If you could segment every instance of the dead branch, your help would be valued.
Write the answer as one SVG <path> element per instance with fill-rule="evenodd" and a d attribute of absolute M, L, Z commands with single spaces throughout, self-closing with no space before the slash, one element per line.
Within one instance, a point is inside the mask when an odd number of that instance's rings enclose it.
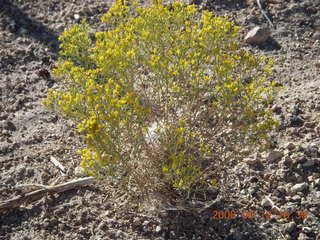
<path fill-rule="evenodd" d="M 0 212 L 7 211 L 20 206 L 23 204 L 29 204 L 35 201 L 40 199 L 47 194 L 51 194 L 64 192 L 73 189 L 77 187 L 83 186 L 91 184 L 95 181 L 95 178 L 91 177 L 85 177 L 87 178 L 82 178 L 74 180 L 64 183 L 52 186 L 43 185 L 39 185 L 37 186 L 42 188 L 28 193 L 24 195 L 18 196 L 4 202 L 0 203 Z"/>

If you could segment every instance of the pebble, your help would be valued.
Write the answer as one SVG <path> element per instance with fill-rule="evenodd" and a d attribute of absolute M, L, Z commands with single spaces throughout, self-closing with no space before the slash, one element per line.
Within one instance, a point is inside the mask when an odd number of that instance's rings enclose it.
<path fill-rule="evenodd" d="M 281 160 L 281 158 L 285 155 L 281 152 L 278 151 L 274 151 L 270 153 L 269 154 L 267 158 L 267 161 L 272 163 L 273 162 L 280 160 Z"/>
<path fill-rule="evenodd" d="M 266 41 L 270 36 L 270 29 L 266 28 L 262 28 L 258 26 L 256 27 L 255 27 L 248 32 L 244 39 L 246 43 L 253 44 L 260 44 Z"/>
<path fill-rule="evenodd" d="M 307 178 L 309 182 L 313 182 L 315 178 L 313 177 L 315 176 L 308 176 L 308 178 Z"/>
<path fill-rule="evenodd" d="M 274 204 L 272 200 L 268 197 L 266 197 L 261 201 L 261 205 L 264 207 L 272 207 Z"/>
<path fill-rule="evenodd" d="M 305 182 L 303 183 L 297 184 L 293 186 L 291 190 L 293 191 L 291 192 L 300 192 L 306 190 L 308 188 L 308 184 Z"/>
<path fill-rule="evenodd" d="M 310 238 L 304 233 L 300 233 L 297 239 L 298 240 L 309 240 Z"/>
<path fill-rule="evenodd" d="M 296 147 L 294 143 L 290 142 L 289 144 L 288 142 L 285 146 L 285 148 L 291 150 L 295 149 L 295 147 Z"/>
<path fill-rule="evenodd" d="M 312 229 L 309 227 L 303 227 L 302 230 L 303 232 L 308 233 L 312 232 Z"/>
<path fill-rule="evenodd" d="M 74 18 L 75 20 L 79 20 L 80 19 L 80 15 L 78 14 L 74 14 Z"/>
<path fill-rule="evenodd" d="M 286 190 L 285 186 L 281 185 L 277 187 L 277 190 L 281 192 L 281 193 L 285 193 L 286 191 Z"/>
<path fill-rule="evenodd" d="M 288 120 L 288 123 L 289 127 L 301 127 L 304 123 L 304 122 L 299 116 L 295 115 L 291 115 Z"/>
<path fill-rule="evenodd" d="M 149 225 L 150 223 L 151 222 L 147 220 L 143 222 L 142 225 L 145 226 Z"/>
<path fill-rule="evenodd" d="M 284 231 L 289 233 L 293 232 L 296 227 L 296 223 L 295 222 L 292 222 L 285 224 Z"/>
<path fill-rule="evenodd" d="M 301 196 L 297 195 L 295 195 L 290 199 L 293 201 L 298 202 L 296 201 L 301 201 Z"/>
<path fill-rule="evenodd" d="M 312 37 L 312 39 L 316 40 L 320 40 L 320 31 L 318 31 L 314 33 Z"/>
<path fill-rule="evenodd" d="M 304 167 L 311 167 L 315 165 L 315 160 L 313 159 L 309 159 L 304 163 L 301 165 Z"/>
<path fill-rule="evenodd" d="M 272 108 L 272 110 L 275 114 L 279 114 L 278 115 L 282 113 L 282 111 L 281 107 L 280 107 L 276 105 L 275 104 Z"/>

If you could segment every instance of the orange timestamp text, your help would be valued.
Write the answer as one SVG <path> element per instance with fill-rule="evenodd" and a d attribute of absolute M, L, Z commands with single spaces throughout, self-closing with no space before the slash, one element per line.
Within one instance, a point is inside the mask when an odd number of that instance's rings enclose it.
<path fill-rule="evenodd" d="M 304 211 L 297 211 L 293 212 L 285 211 L 280 211 L 276 213 L 274 213 L 271 211 L 266 211 L 268 210 L 263 211 L 249 210 L 243 210 L 240 212 L 238 212 L 234 210 L 213 210 L 213 212 L 212 219 L 216 220 L 227 219 L 259 219 L 257 218 L 266 219 L 271 219 L 272 216 L 277 216 L 284 219 L 292 218 L 299 219 L 304 219 L 308 216 L 308 212 Z"/>

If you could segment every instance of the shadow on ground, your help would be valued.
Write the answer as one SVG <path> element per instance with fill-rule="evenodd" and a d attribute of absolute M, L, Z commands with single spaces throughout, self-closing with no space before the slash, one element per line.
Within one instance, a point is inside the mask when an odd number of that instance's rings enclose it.
<path fill-rule="evenodd" d="M 0 11 L 0 15 L 5 19 L 3 24 L 8 30 L 14 34 L 24 34 L 39 41 L 41 44 L 45 45 L 53 52 L 57 52 L 59 47 L 58 34 L 53 31 L 46 26 L 42 23 L 30 17 L 25 13 L 16 5 L 9 0 L 1 0 L 0 3 L 1 7 Z"/>

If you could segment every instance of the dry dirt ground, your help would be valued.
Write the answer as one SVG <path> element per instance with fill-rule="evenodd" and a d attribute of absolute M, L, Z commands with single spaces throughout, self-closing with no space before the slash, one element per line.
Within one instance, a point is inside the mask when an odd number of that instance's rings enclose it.
<path fill-rule="evenodd" d="M 320 126 L 319 122 L 320 106 L 320 0 L 276 0 L 268 1 L 267 8 L 277 29 L 272 31 L 272 39 L 259 46 L 243 46 L 258 56 L 264 55 L 275 58 L 275 67 L 274 80 L 284 87 L 272 106 L 276 117 L 281 121 L 281 128 L 273 134 L 275 152 L 271 155 L 254 153 L 232 169 L 227 169 L 230 176 L 227 194 L 218 194 L 217 200 L 204 211 L 194 214 L 182 210 L 172 209 L 165 212 L 157 213 L 157 209 L 141 212 L 134 203 L 130 204 L 117 188 L 108 184 L 98 184 L 44 197 L 36 202 L 5 213 L 0 213 L 0 239 L 28 240 L 47 239 L 193 239 L 320 239 Z M 96 24 L 100 16 L 107 11 L 112 1 L 100 0 L 68 0 L 64 1 L 52 0 L 0 0 L 0 202 L 18 196 L 17 185 L 32 183 L 49 185 L 77 178 L 79 158 L 74 151 L 81 142 L 72 130 L 74 126 L 60 117 L 46 111 L 39 101 L 44 98 L 49 88 L 58 86 L 57 82 L 46 74 L 46 70 L 50 71 L 58 53 L 58 35 L 67 27 L 86 17 L 91 24 Z M 254 1 L 218 0 L 199 1 L 194 2 L 220 15 L 227 15 L 243 28 L 240 41 L 251 27 L 268 24 Z M 213 210 L 228 210 L 239 212 L 246 209 L 254 211 L 259 216 L 251 219 L 213 219 Z M 67 170 L 64 176 L 50 161 L 50 157 L 54 157 L 64 165 Z M 262 212 L 273 207 L 271 218 L 263 218 Z M 279 216 L 279 211 L 286 211 L 291 215 L 287 218 Z M 301 219 L 301 213 L 309 214 Z"/>

